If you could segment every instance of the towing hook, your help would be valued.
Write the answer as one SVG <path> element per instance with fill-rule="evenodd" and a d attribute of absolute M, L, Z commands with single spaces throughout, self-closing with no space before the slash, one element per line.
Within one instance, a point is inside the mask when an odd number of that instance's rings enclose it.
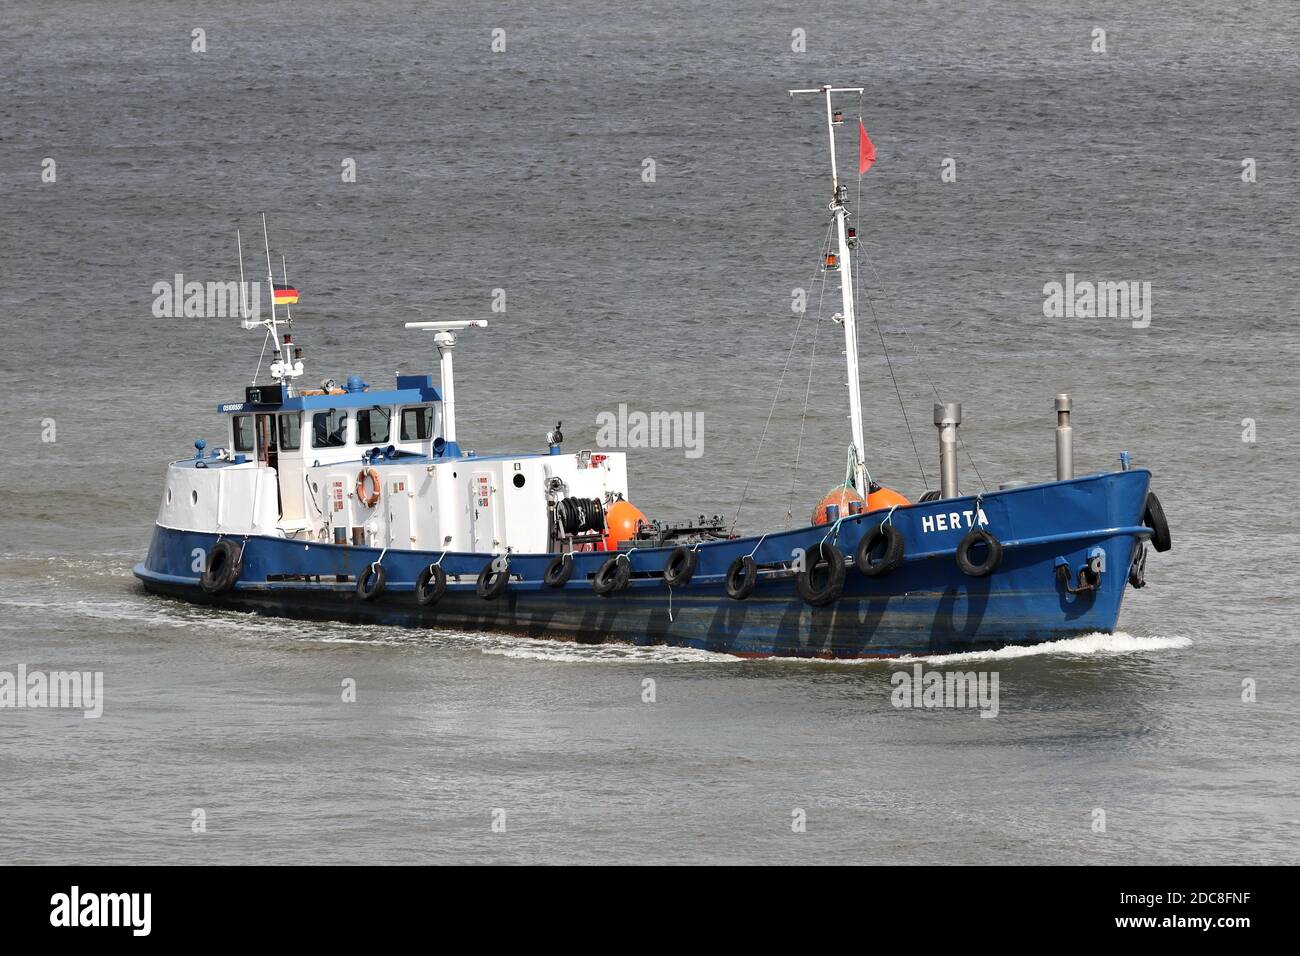
<path fill-rule="evenodd" d="M 1059 555 L 1054 562 L 1054 573 L 1058 585 L 1064 588 L 1067 593 L 1072 594 L 1092 593 L 1099 589 L 1105 568 L 1105 552 L 1097 547 L 1091 551 L 1087 560 L 1078 572 L 1077 583 L 1071 584 L 1071 569 L 1067 560 Z"/>

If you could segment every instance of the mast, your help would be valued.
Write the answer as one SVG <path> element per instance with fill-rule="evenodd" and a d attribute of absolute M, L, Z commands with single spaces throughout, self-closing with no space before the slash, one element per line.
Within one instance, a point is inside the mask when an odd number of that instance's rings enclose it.
<path fill-rule="evenodd" d="M 434 342 L 440 354 L 440 373 L 441 399 L 443 410 L 443 438 L 447 445 L 457 448 L 456 439 L 455 399 L 452 353 L 457 343 L 456 332 L 475 327 L 487 327 L 488 323 L 485 319 L 472 320 L 424 321 L 404 322 L 404 328 L 435 332 Z"/>
<path fill-rule="evenodd" d="M 266 217 L 264 211 L 261 215 L 263 228 L 268 274 L 267 283 L 270 294 L 271 310 L 270 329 L 272 333 L 273 349 L 278 362 L 282 354 L 281 343 L 279 336 L 275 302 L 275 292 L 268 237 Z"/>
<path fill-rule="evenodd" d="M 275 286 L 269 246 L 266 215 L 261 213 L 268 272 L 267 280 L 271 304 L 271 319 L 261 322 L 269 331 L 273 344 L 274 358 L 270 366 L 270 371 L 273 378 L 284 385 L 286 397 L 293 394 L 293 386 L 292 379 L 302 375 L 304 370 L 302 360 L 293 358 L 291 335 L 287 330 L 282 343 L 279 331 L 275 299 Z M 291 309 L 286 305 L 286 328 L 291 330 L 292 324 Z M 282 256 L 282 266 L 287 287 L 287 266 Z M 242 274 L 242 252 L 241 254 L 241 276 Z"/>
<path fill-rule="evenodd" d="M 846 189 L 838 183 L 835 143 L 835 126 L 832 105 L 832 94 L 841 92 L 862 93 L 864 88 L 837 88 L 824 84 L 816 89 L 798 89 L 788 91 L 792 97 L 797 94 L 817 94 L 824 95 L 830 150 L 832 189 L 832 199 L 829 207 L 835 217 L 842 299 L 842 312 L 834 318 L 844 326 L 847 381 L 849 397 L 851 440 L 853 452 L 853 481 L 855 487 L 865 498 L 868 492 L 865 469 L 865 451 L 859 373 L 859 358 L 853 296 L 852 267 L 847 235 Z"/>
<path fill-rule="evenodd" d="M 285 286 L 289 287 L 289 281 L 287 277 L 287 261 L 282 254 L 282 276 Z M 289 327 L 292 328 L 292 318 L 291 309 L 288 303 L 286 303 L 286 321 Z M 288 336 L 286 333 L 286 341 Z M 274 301 L 274 294 L 272 298 Z"/>

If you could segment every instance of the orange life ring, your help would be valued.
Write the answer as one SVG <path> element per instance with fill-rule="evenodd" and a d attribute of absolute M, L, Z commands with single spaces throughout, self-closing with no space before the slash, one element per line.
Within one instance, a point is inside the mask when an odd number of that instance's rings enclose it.
<path fill-rule="evenodd" d="M 355 488 L 357 499 L 369 508 L 373 508 L 379 501 L 381 494 L 381 482 L 379 474 L 374 467 L 364 468 L 359 472 Z M 366 483 L 368 478 L 371 483 L 372 491 L 368 496 L 366 492 Z"/>

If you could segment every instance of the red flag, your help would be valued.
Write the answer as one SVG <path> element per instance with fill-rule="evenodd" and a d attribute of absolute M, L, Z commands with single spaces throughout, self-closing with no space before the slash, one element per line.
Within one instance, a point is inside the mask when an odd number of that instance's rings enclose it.
<path fill-rule="evenodd" d="M 859 159 L 858 163 L 859 175 L 866 173 L 876 159 L 876 153 L 874 145 L 868 136 L 862 121 L 860 118 L 859 123 Z"/>

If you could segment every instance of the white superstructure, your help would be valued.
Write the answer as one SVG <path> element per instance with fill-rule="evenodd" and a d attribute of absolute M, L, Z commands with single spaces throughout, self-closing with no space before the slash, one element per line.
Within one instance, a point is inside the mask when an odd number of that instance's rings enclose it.
<path fill-rule="evenodd" d="M 566 498 L 612 502 L 628 495 L 626 461 L 623 452 L 561 452 L 558 443 L 537 454 L 480 456 L 461 449 L 455 437 L 451 352 L 455 330 L 487 323 L 467 323 L 410 323 L 411 327 L 433 330 L 442 357 L 443 391 L 433 388 L 432 376 L 398 375 L 394 390 L 373 390 L 354 375 L 343 389 L 326 382 L 322 388 L 287 396 L 281 385 L 248 388 L 247 401 L 219 406 L 228 419 L 227 446 L 205 453 L 202 441 L 194 458 L 174 462 L 169 468 L 157 524 L 170 529 L 238 535 L 272 535 L 309 542 L 428 551 L 543 553 L 560 547 L 555 508 Z"/>

